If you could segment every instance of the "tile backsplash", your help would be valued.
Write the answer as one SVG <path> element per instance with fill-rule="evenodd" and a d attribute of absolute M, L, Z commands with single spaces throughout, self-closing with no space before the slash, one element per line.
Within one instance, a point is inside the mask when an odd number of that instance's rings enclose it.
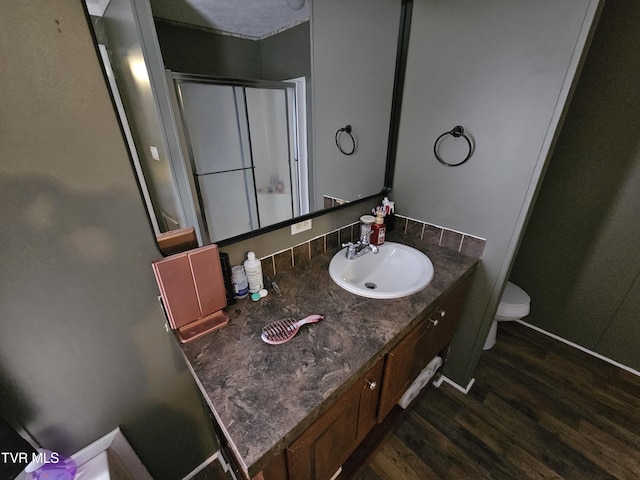
<path fill-rule="evenodd" d="M 265 275 L 274 275 L 294 268 L 294 266 L 299 265 L 325 252 L 336 250 L 344 243 L 357 239 L 357 234 L 353 234 L 356 228 L 359 229 L 359 222 L 355 222 L 338 229 L 319 236 L 294 246 L 265 257 L 261 258 L 263 273 Z"/>
<path fill-rule="evenodd" d="M 480 258 L 482 255 L 486 241 L 485 239 L 465 233 L 456 231 L 400 215 L 395 215 L 396 219 L 395 224 L 395 229 L 407 235 L 417 237 L 430 243 L 435 244 L 452 249 L 469 256 Z"/>
<path fill-rule="evenodd" d="M 357 241 L 359 236 L 359 222 L 354 222 L 338 229 L 321 235 L 299 244 L 281 251 L 276 252 L 261 259 L 263 274 L 269 276 L 289 270 L 323 253 L 336 250 L 344 243 L 351 241 Z M 486 240 L 475 236 L 441 227 L 400 215 L 395 215 L 394 231 L 407 235 L 417 237 L 430 243 L 435 244 L 458 251 L 466 255 L 481 258 Z"/>

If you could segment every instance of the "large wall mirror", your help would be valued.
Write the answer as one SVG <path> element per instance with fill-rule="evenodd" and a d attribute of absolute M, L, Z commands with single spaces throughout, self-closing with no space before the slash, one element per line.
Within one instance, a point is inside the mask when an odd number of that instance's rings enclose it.
<path fill-rule="evenodd" d="M 399 0 L 86 0 L 94 33 L 155 233 L 194 226 L 199 244 L 214 242 L 223 244 L 323 213 L 325 210 L 380 194 L 391 182 L 404 64 L 398 57 L 406 50 L 410 1 Z"/>

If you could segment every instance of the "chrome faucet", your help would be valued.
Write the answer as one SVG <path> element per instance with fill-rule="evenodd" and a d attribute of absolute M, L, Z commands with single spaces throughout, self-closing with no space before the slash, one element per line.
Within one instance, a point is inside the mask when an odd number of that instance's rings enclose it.
<path fill-rule="evenodd" d="M 345 254 L 346 260 L 352 260 L 357 258 L 371 251 L 372 253 L 377 254 L 379 251 L 378 247 L 369 243 L 367 238 L 366 243 L 361 240 L 356 243 L 349 242 L 342 244 L 342 247 L 347 247 Z"/>
<path fill-rule="evenodd" d="M 364 221 L 368 218 L 365 216 L 361 217 L 360 234 L 360 240 L 355 243 L 349 242 L 342 244 L 342 248 L 347 247 L 345 254 L 345 257 L 349 260 L 355 259 L 370 251 L 376 255 L 379 251 L 378 247 L 370 243 L 371 225 L 373 222 L 373 217 L 369 217 L 369 221 Z"/>

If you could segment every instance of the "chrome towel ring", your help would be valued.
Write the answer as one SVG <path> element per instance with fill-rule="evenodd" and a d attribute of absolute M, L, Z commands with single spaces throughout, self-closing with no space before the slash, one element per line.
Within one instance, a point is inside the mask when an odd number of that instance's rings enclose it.
<path fill-rule="evenodd" d="M 453 167 L 461 165 L 465 163 L 472 156 L 473 152 L 473 145 L 469 137 L 465 134 L 463 126 L 455 126 L 452 130 L 444 133 L 439 136 L 436 140 L 434 144 L 434 154 L 437 160 L 442 164 L 446 166 Z M 465 158 L 461 161 L 457 163 L 452 164 L 445 161 L 441 158 L 438 152 L 438 148 L 440 140 L 447 135 L 450 135 L 456 138 L 462 137 L 467 142 L 469 150 Z"/>

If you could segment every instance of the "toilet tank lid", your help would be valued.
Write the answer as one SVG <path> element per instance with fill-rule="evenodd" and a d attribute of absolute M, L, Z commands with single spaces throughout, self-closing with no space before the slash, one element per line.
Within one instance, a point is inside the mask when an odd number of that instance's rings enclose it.
<path fill-rule="evenodd" d="M 505 289 L 501 298 L 501 305 L 512 305 L 516 306 L 523 305 L 529 305 L 530 301 L 530 296 L 526 292 L 516 285 L 508 281 Z"/>

